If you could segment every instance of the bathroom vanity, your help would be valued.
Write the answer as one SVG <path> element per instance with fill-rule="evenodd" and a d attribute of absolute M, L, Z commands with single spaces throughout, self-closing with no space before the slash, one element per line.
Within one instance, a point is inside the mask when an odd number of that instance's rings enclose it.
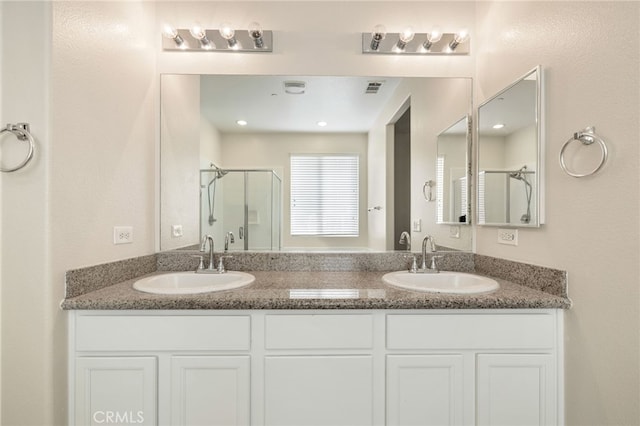
<path fill-rule="evenodd" d="M 110 411 L 144 424 L 206 425 L 294 425 L 511 424 L 561 424 L 562 316 L 556 309 L 536 310 L 385 310 L 203 311 L 76 311 L 71 314 L 72 336 L 73 413 L 76 424 L 97 424 Z"/>
<path fill-rule="evenodd" d="M 242 289 L 196 295 L 160 295 L 140 293 L 132 288 L 135 278 L 64 300 L 63 307 L 69 309 L 70 345 L 70 411 L 73 424 L 101 424 L 109 415 L 121 423 L 195 425 L 356 425 L 533 424 L 554 425 L 563 423 L 562 310 L 570 305 L 569 299 L 498 278 L 500 289 L 491 293 L 471 295 L 421 293 L 390 287 L 380 280 L 384 272 L 254 271 L 255 282 Z"/>

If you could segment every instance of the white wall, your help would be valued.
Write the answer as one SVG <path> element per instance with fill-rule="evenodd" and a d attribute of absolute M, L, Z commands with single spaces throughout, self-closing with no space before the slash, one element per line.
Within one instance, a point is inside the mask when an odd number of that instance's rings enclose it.
<path fill-rule="evenodd" d="M 480 227 L 477 231 L 477 253 L 527 262 L 568 270 L 570 279 L 569 294 L 575 306 L 566 313 L 566 417 L 568 425 L 610 425 L 639 424 L 640 374 L 639 327 L 640 323 L 639 266 L 640 219 L 638 207 L 639 133 L 639 29 L 640 3 L 634 2 L 481 2 L 477 3 L 478 28 L 474 39 L 477 58 L 476 101 L 481 102 L 538 64 L 543 65 L 546 100 L 546 224 L 540 229 L 520 229 L 518 247 L 497 245 L 496 228 Z M 577 179 L 568 176 L 559 168 L 558 157 L 561 146 L 574 132 L 592 125 L 607 141 L 611 156 L 601 172 L 592 177 Z M 624 29 L 625 41 L 617 44 L 617 29 Z"/>
<path fill-rule="evenodd" d="M 368 245 L 367 229 L 367 138 L 366 134 L 350 133 L 268 133 L 250 134 L 228 133 L 222 135 L 222 157 L 226 168 L 236 169 L 241 168 L 275 169 L 282 172 L 280 176 L 283 180 L 282 191 L 282 248 L 319 247 L 355 247 L 362 248 Z M 360 155 L 360 213 L 359 217 L 360 229 L 360 237 L 320 237 L 290 236 L 290 154 L 322 154 L 324 153 L 354 153 Z"/>

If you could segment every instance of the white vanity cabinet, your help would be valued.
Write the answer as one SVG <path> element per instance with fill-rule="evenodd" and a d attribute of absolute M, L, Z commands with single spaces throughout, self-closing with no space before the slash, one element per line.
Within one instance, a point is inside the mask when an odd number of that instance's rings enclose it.
<path fill-rule="evenodd" d="M 70 379 L 72 424 L 103 424 L 103 412 L 126 417 L 127 424 L 299 426 L 311 425 L 553 425 L 562 424 L 562 311 L 554 310 L 417 310 L 179 311 L 70 311 Z"/>

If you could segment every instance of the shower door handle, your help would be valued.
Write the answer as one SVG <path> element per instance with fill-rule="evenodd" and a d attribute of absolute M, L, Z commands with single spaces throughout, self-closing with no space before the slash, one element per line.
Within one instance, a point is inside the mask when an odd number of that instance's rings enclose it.
<path fill-rule="evenodd" d="M 244 227 L 240 226 L 239 229 L 238 236 L 239 234 L 239 239 L 243 239 L 244 237 Z"/>

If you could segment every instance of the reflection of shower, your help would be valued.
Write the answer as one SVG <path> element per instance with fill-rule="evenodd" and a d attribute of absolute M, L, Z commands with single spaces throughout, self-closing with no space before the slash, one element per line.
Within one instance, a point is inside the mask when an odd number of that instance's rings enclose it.
<path fill-rule="evenodd" d="M 210 163 L 210 167 L 214 170 L 211 170 L 215 173 L 213 179 L 209 183 L 207 187 L 208 200 L 209 214 L 208 221 L 209 225 L 213 225 L 216 220 L 214 217 L 214 207 L 216 188 L 216 184 L 217 180 L 221 178 L 229 172 L 221 169 L 213 163 Z M 213 191 L 210 190 L 213 183 Z"/>
<path fill-rule="evenodd" d="M 523 223 L 530 223 L 531 217 L 531 206 L 532 190 L 532 186 L 527 179 L 526 172 L 527 167 L 525 164 L 524 166 L 517 171 L 518 172 L 509 173 L 509 177 L 523 182 L 525 186 L 525 193 L 527 201 L 527 208 L 526 213 L 522 215 L 520 221 Z"/>

